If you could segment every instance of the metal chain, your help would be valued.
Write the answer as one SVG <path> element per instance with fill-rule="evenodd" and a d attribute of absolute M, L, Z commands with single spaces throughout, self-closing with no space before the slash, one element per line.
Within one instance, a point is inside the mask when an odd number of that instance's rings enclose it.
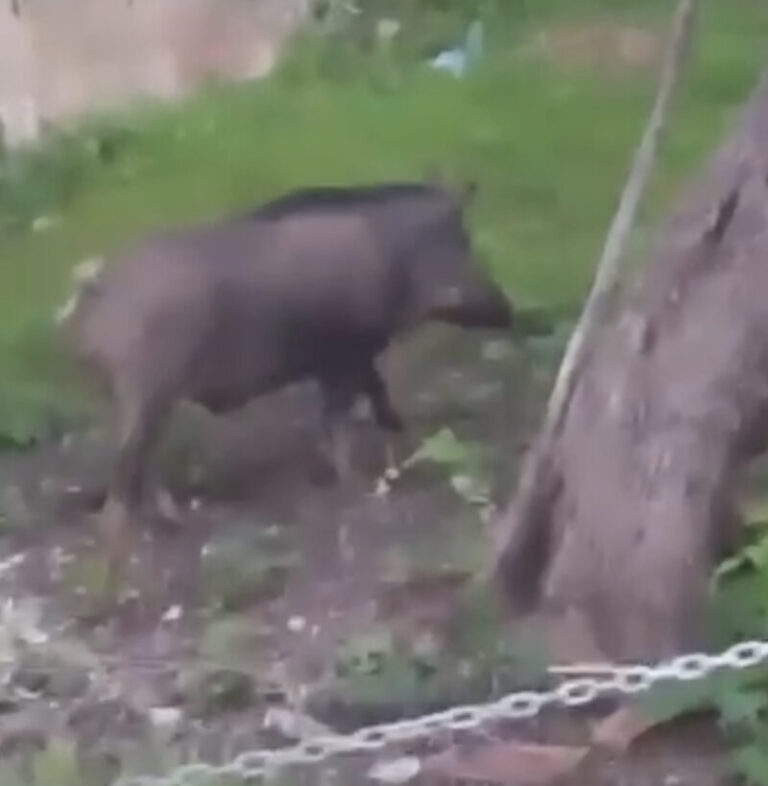
<path fill-rule="evenodd" d="M 568 680 L 551 691 L 538 692 L 530 691 L 513 693 L 487 704 L 463 706 L 409 720 L 368 727 L 348 735 L 330 735 L 308 739 L 290 747 L 274 750 L 257 750 L 243 753 L 227 764 L 190 763 L 165 776 L 135 776 L 120 779 L 114 786 L 211 786 L 217 778 L 235 778 L 245 782 L 270 777 L 286 766 L 315 764 L 339 754 L 378 751 L 391 744 L 427 737 L 444 730 L 455 731 L 474 729 L 492 721 L 527 719 L 534 717 L 548 706 L 577 707 L 589 704 L 601 697 L 612 694 L 633 695 L 648 691 L 658 683 L 669 680 L 686 682 L 700 680 L 719 669 L 744 670 L 768 662 L 768 641 L 750 641 L 737 644 L 719 654 L 688 654 L 654 665 L 617 666 L 608 668 L 606 677 Z"/>

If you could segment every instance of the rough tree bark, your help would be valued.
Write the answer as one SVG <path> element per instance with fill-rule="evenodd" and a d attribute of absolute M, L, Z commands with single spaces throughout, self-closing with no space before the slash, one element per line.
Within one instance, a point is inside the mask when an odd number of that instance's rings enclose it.
<path fill-rule="evenodd" d="M 741 467 L 768 447 L 768 76 L 766 72 L 734 130 L 662 232 L 644 277 L 607 329 L 602 330 L 583 367 L 562 425 L 540 461 L 535 491 L 523 508 L 513 502 L 500 523 L 503 535 L 495 569 L 508 597 L 519 611 L 535 608 L 558 620 L 572 615 L 583 621 L 602 651 L 613 658 L 659 658 L 701 644 L 703 603 L 712 566 L 731 540 L 736 520 L 735 485 Z"/>

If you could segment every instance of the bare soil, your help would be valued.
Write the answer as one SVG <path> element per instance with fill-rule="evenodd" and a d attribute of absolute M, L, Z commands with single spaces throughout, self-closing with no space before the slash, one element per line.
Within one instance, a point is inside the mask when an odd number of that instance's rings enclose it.
<path fill-rule="evenodd" d="M 293 705 L 332 674 L 340 645 L 382 623 L 393 631 L 425 631 L 449 618 L 464 579 L 478 566 L 487 532 L 437 468 L 419 467 L 405 474 L 384 497 L 373 493 L 385 459 L 382 441 L 367 420 L 358 423 L 360 479 L 354 488 L 338 488 L 330 479 L 320 448 L 318 402 L 311 387 L 298 387 L 256 402 L 237 416 L 216 420 L 192 409 L 181 413 L 158 463 L 158 473 L 185 514 L 182 531 L 148 531 L 135 562 L 135 580 L 117 610 L 105 615 L 98 601 L 100 557 L 94 541 L 93 502 L 86 491 L 102 487 L 109 469 L 109 438 L 101 428 L 3 460 L 3 527 L 8 533 L 0 542 L 5 567 L 0 570 L 0 590 L 5 598 L 41 600 L 43 628 L 65 655 L 52 669 L 66 672 L 74 661 L 105 677 L 80 688 L 63 683 L 51 703 L 51 680 L 0 713 L 0 749 L 28 726 L 43 734 L 72 733 L 92 746 L 113 751 L 140 735 L 143 720 L 156 708 L 181 706 L 187 715 L 175 739 L 191 753 L 214 760 L 227 760 L 240 751 L 286 739 L 263 728 L 269 702 Z M 499 503 L 509 493 L 515 469 L 540 401 L 525 352 L 505 338 L 434 329 L 395 349 L 386 366 L 410 432 L 396 448 L 401 460 L 438 428 L 451 427 L 461 438 L 480 441 L 492 448 L 492 484 Z M 650 786 L 654 784 L 720 784 L 722 756 L 707 723 L 682 737 L 668 732 L 624 761 L 600 760 L 586 783 Z M 204 578 L 211 545 L 228 538 L 247 543 L 262 535 L 266 551 L 272 538 L 288 544 L 294 560 L 283 579 L 245 593 L 231 613 L 215 607 L 216 595 Z M 181 684 L 214 668 L 230 668 L 249 677 L 254 696 L 240 687 L 212 711 L 203 687 L 195 697 L 207 707 L 195 715 Z M 585 715 L 502 732 L 500 739 L 535 739 L 546 743 L 583 741 L 589 731 Z M 234 620 L 241 640 L 231 646 L 216 625 Z M 350 763 L 338 782 L 363 783 L 358 764 Z M 454 782 L 423 775 L 422 783 Z M 400 586 L 399 600 L 392 604 L 392 588 Z M 308 774 L 306 783 L 317 783 L 317 771 Z"/>

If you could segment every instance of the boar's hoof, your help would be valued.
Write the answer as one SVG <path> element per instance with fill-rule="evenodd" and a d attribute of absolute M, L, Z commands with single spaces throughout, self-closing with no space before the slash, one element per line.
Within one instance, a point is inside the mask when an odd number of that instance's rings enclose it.
<path fill-rule="evenodd" d="M 115 583 L 130 559 L 134 548 L 136 531 L 136 518 L 133 512 L 124 504 L 108 498 L 104 507 L 98 515 L 97 526 L 101 542 L 110 567 L 109 571 L 111 582 Z"/>
<path fill-rule="evenodd" d="M 334 478 L 335 483 L 340 486 L 346 488 L 353 486 L 357 478 L 357 474 L 353 465 L 352 456 L 352 450 L 351 437 L 348 433 L 342 436 L 335 434 L 328 447 L 328 459 Z"/>
<path fill-rule="evenodd" d="M 336 484 L 345 487 L 350 487 L 354 485 L 357 476 L 355 471 L 350 462 L 344 458 L 341 458 L 332 451 L 330 458 L 331 467 Z"/>
<path fill-rule="evenodd" d="M 180 526 L 182 522 L 182 513 L 172 496 L 167 490 L 158 490 L 156 493 L 156 517 L 161 525 L 166 526 Z"/>
<path fill-rule="evenodd" d="M 102 536 L 108 543 L 124 537 L 127 533 L 131 531 L 133 524 L 134 515 L 125 504 L 109 498 L 108 497 L 98 517 L 98 525 L 99 531 Z"/>

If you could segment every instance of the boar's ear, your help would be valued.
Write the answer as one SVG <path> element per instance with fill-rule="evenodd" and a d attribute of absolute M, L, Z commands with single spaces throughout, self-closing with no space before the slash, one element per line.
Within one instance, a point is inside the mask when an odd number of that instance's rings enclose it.
<path fill-rule="evenodd" d="M 425 170 L 424 181 L 435 186 L 444 188 L 449 185 L 449 179 L 444 169 L 443 169 L 438 166 L 432 166 Z"/>
<path fill-rule="evenodd" d="M 471 203 L 477 191 L 477 185 L 476 181 L 468 181 L 463 184 L 460 189 L 460 196 L 462 201 L 465 205 Z"/>

